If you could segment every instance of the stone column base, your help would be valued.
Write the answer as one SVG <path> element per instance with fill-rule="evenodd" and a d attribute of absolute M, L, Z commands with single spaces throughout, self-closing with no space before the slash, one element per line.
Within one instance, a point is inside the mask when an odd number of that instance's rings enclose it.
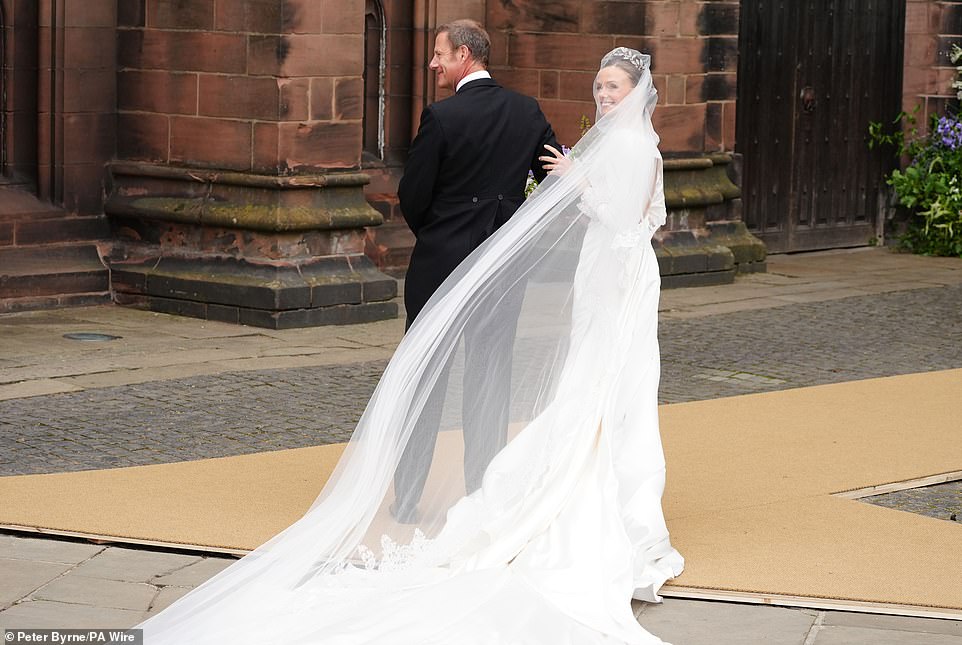
<path fill-rule="evenodd" d="M 358 173 L 287 177 L 273 177 L 125 163 L 111 167 L 113 181 L 105 208 L 118 243 L 110 260 L 111 288 L 116 302 L 168 313 L 276 329 L 367 322 L 398 317 L 396 280 L 382 273 L 364 253 L 365 226 L 380 225 L 382 217 L 365 202 L 362 190 L 368 177 Z"/>
<path fill-rule="evenodd" d="M 128 262 L 111 263 L 111 284 L 116 302 L 166 313 L 274 329 L 368 322 L 398 317 L 398 305 L 391 300 L 398 294 L 395 280 L 380 273 L 365 256 L 348 258 L 323 258 L 314 262 L 291 266 L 257 265 L 231 258 L 186 258 L 164 257 Z"/>
<path fill-rule="evenodd" d="M 662 277 L 662 285 L 666 288 L 713 285 L 731 283 L 736 274 L 765 271 L 766 250 L 763 242 L 750 233 L 741 220 L 740 190 L 728 176 L 728 167 L 732 160 L 730 154 L 713 154 L 705 156 L 680 158 L 666 158 L 664 162 L 665 190 L 668 221 L 657 233 L 653 241 Z"/>

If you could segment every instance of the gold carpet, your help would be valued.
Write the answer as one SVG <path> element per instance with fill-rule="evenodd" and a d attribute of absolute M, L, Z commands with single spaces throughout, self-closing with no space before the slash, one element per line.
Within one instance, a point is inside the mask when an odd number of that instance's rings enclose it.
<path fill-rule="evenodd" d="M 962 525 L 871 505 L 833 494 L 962 470 L 962 421 L 959 417 L 962 369 L 836 384 L 661 407 L 662 430 L 669 473 L 664 505 L 673 542 L 686 558 L 686 572 L 664 591 L 669 595 L 698 595 L 783 604 L 864 608 L 892 606 L 962 618 Z M 251 549 L 296 519 L 309 506 L 339 457 L 340 445 L 173 464 L 75 473 L 0 477 L 0 525 L 127 541 L 208 547 L 226 551 Z"/>

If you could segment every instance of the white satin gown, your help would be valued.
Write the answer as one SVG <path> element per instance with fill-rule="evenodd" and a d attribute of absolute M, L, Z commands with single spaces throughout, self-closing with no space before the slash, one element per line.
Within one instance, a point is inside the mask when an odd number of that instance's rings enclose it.
<path fill-rule="evenodd" d="M 627 132 L 607 137 L 606 159 L 635 159 L 644 171 L 624 163 L 596 163 L 583 178 L 577 209 L 587 221 L 571 284 L 569 345 L 549 404 L 512 437 L 487 468 L 481 488 L 448 506 L 442 528 L 432 535 L 413 528 L 406 542 L 386 535 L 379 544 L 358 545 L 350 561 L 323 575 L 311 574 L 315 531 L 339 521 L 322 502 L 301 522 L 314 522 L 315 528 L 280 537 L 283 548 L 252 555 L 250 565 L 144 624 L 147 645 L 163 643 L 253 643 L 351 645 L 651 645 L 663 642 L 641 626 L 632 611 L 631 597 L 657 603 L 661 584 L 682 572 L 683 559 L 671 546 L 661 504 L 666 472 L 658 422 L 657 395 L 660 370 L 657 325 L 660 277 L 651 237 L 665 219 L 660 155 L 655 145 Z M 359 485 L 367 475 L 352 475 L 345 487 Z M 336 507 L 349 514 L 349 502 Z"/>

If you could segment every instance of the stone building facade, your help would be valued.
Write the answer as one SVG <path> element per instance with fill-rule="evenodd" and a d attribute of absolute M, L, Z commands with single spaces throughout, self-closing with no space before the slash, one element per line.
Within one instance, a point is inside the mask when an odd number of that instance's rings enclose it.
<path fill-rule="evenodd" d="M 666 160 L 666 189 L 671 221 L 657 236 L 656 244 L 665 286 L 730 282 L 736 270 L 749 271 L 764 267 L 765 248 L 740 224 L 738 190 L 728 173 L 735 141 L 735 98 L 738 46 L 738 2 L 587 2 L 568 0 L 558 2 L 477 0 L 423 4 L 420 23 L 414 25 L 413 91 L 412 128 L 423 104 L 440 98 L 425 71 L 434 26 L 458 17 L 471 17 L 484 24 L 492 37 L 491 74 L 505 86 L 537 98 L 561 141 L 571 146 L 579 139 L 584 122 L 596 118 L 590 90 L 600 57 L 616 46 L 629 46 L 652 54 L 653 78 L 660 97 L 654 118 Z M 384 267 L 403 265 L 410 242 L 393 195 L 399 172 L 388 163 L 371 187 L 371 200 L 386 218 L 386 225 L 372 231 L 368 252 Z M 389 21 L 387 39 L 399 37 L 403 24 L 395 30 Z"/>
<path fill-rule="evenodd" d="M 954 97 L 950 88 L 957 75 L 956 70 L 949 58 L 953 43 L 962 46 L 962 2 L 956 1 L 933 2 L 926 0 L 906 0 L 903 87 L 902 110 L 912 112 L 917 106 L 921 107 L 919 117 L 921 123 L 926 123 L 930 115 L 943 113 Z"/>
<path fill-rule="evenodd" d="M 666 159 L 666 189 L 671 218 L 655 242 L 666 286 L 728 282 L 736 272 L 763 269 L 765 249 L 742 216 L 740 157 L 745 147 L 736 130 L 745 17 L 758 6 L 731 0 L 410 0 L 0 0 L 2 91 L 0 199 L 0 311 L 111 300 L 171 312 L 276 328 L 375 319 L 396 315 L 394 276 L 405 266 L 413 241 L 397 208 L 396 185 L 423 105 L 442 98 L 427 67 L 435 26 L 460 16 L 478 19 L 493 36 L 492 73 L 503 85 L 537 97 L 562 141 L 572 145 L 580 135 L 582 117 L 594 119 L 589 87 L 600 55 L 620 44 L 650 52 L 660 101 L 655 117 Z M 926 112 L 944 109 L 954 71 L 947 59 L 949 44 L 962 39 L 962 1 L 887 0 L 898 32 L 902 72 L 889 77 L 901 85 L 903 108 L 920 102 Z M 809 4 L 837 5 L 841 0 L 805 0 Z"/>

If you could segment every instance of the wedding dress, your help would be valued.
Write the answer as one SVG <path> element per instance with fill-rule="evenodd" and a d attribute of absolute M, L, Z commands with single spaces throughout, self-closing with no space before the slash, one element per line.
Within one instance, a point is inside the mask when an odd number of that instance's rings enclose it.
<path fill-rule="evenodd" d="M 299 521 L 144 624 L 145 643 L 322 643 L 326 645 L 528 645 L 651 644 L 663 642 L 640 627 L 631 610 L 631 596 L 657 603 L 660 585 L 682 572 L 683 558 L 671 547 L 660 504 L 666 473 L 656 414 L 659 365 L 657 314 L 660 278 L 650 237 L 665 220 L 661 160 L 650 118 L 656 98 L 645 58 L 642 79 L 617 108 L 599 119 L 573 150 L 571 170 L 542 184 L 509 222 L 470 256 L 440 288 L 400 343 L 334 473 L 313 505 Z M 465 491 L 461 396 L 465 329 L 514 336 L 511 360 L 487 364 L 482 378 L 510 380 L 510 420 L 506 444 L 488 465 L 478 490 Z M 393 473 L 405 448 L 434 452 L 417 517 L 401 522 L 392 517 Z M 419 418 L 434 405 L 443 410 L 440 433 L 418 433 Z M 498 418 L 496 411 L 474 409 L 470 413 Z"/>

